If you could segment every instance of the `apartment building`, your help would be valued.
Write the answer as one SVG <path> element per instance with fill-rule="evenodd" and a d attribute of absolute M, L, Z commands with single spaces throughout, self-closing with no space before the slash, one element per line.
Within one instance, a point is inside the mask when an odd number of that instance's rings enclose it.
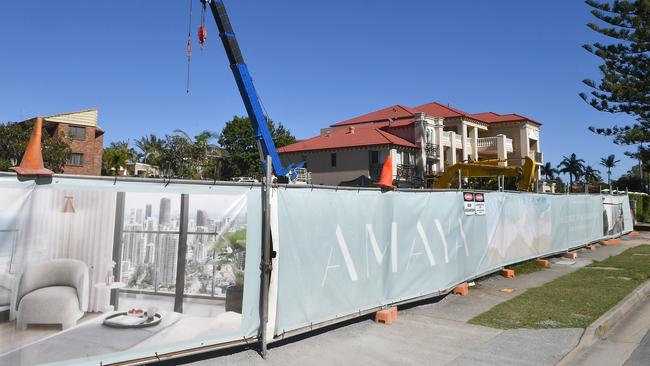
<path fill-rule="evenodd" d="M 394 180 L 401 187 L 422 186 L 427 179 L 432 179 L 444 172 L 445 168 L 458 162 L 497 159 L 502 160 L 501 165 L 522 165 L 524 157 L 531 156 L 540 166 L 543 161 L 540 145 L 540 122 L 517 114 L 501 114 L 490 112 L 471 114 L 450 106 L 432 102 L 414 108 L 396 105 L 337 123 L 322 129 L 319 135 L 278 149 L 284 164 L 304 162 L 314 184 L 337 185 L 365 176 L 373 180 L 378 179 L 382 164 L 389 153 L 392 159 Z"/>
<path fill-rule="evenodd" d="M 98 122 L 98 109 L 90 109 L 86 110 L 59 114 L 43 117 L 44 121 L 43 128 L 49 135 L 58 138 L 68 138 L 71 149 L 71 153 L 63 169 L 63 173 L 67 174 L 88 175 L 98 176 L 101 175 L 104 130 L 99 127 Z"/>

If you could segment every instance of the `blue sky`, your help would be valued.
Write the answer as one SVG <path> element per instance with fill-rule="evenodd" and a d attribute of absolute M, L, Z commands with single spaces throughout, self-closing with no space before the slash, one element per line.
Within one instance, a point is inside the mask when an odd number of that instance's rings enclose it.
<path fill-rule="evenodd" d="M 629 117 L 596 112 L 578 97 L 584 77 L 597 77 L 598 60 L 579 47 L 599 37 L 584 25 L 591 20 L 588 6 L 578 0 L 527 1 L 515 0 L 486 1 L 376 0 L 288 1 L 231 0 L 226 3 L 244 54 L 267 111 L 274 120 L 283 122 L 299 139 L 316 135 L 321 127 L 394 104 L 413 106 L 436 100 L 470 112 L 518 113 L 543 122 L 541 146 L 547 160 L 556 164 L 563 156 L 574 152 L 594 167 L 606 154 L 615 153 L 622 161 L 613 176 L 625 173 L 635 162 L 622 155 L 629 147 L 615 146 L 609 139 L 591 134 L 586 127 L 626 123 Z M 186 95 L 186 44 L 188 24 L 188 1 L 0 1 L 0 121 L 13 121 L 44 115 L 89 108 L 100 109 L 100 124 L 106 131 L 106 142 L 136 138 L 149 133 L 164 135 L 179 127 L 192 134 L 207 129 L 219 131 L 230 117 L 246 114 L 211 17 L 207 17 L 208 39 L 206 48 L 200 52 L 196 39 L 199 16 L 198 0 L 194 4 L 191 92 Z"/>

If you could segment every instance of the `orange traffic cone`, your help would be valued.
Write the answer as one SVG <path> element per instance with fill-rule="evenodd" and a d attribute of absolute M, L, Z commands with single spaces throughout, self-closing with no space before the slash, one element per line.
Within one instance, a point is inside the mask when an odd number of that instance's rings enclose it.
<path fill-rule="evenodd" d="M 33 130 L 23 157 L 19 166 L 9 168 L 15 171 L 20 175 L 52 176 L 54 173 L 50 170 L 45 168 L 44 166 L 41 149 L 42 123 L 43 121 L 41 117 L 37 117 L 34 125 Z"/>
<path fill-rule="evenodd" d="M 392 184 L 393 180 L 392 175 L 392 159 L 390 155 L 388 155 L 385 160 L 381 172 L 379 181 L 373 183 L 374 185 L 378 185 L 385 189 L 395 189 L 396 187 Z"/>

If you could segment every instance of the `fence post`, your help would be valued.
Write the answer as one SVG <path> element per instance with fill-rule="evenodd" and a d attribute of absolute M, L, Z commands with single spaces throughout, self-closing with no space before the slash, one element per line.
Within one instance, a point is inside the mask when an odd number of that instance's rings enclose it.
<path fill-rule="evenodd" d="M 116 264 L 113 270 L 113 276 L 116 281 L 121 281 L 121 268 L 122 246 L 122 241 L 124 221 L 125 196 L 125 192 L 117 192 L 116 197 L 115 225 L 114 229 L 113 244 L 112 259 Z M 109 304 L 114 306 L 114 310 L 117 311 L 119 306 L 119 289 L 114 289 L 110 291 L 110 297 Z"/>
<path fill-rule="evenodd" d="M 457 172 L 458 178 L 458 190 L 462 190 L 462 174 L 460 168 Z"/>
<path fill-rule="evenodd" d="M 189 194 L 185 193 L 181 195 L 181 204 L 179 236 L 177 259 L 177 266 L 175 282 L 176 284 L 174 300 L 174 311 L 178 313 L 183 313 L 183 300 L 185 277 L 186 260 L 187 250 L 188 227 L 189 217 Z"/>
<path fill-rule="evenodd" d="M 263 216 L 262 225 L 262 245 L 261 276 L 260 323 L 260 337 L 261 355 L 265 360 L 267 355 L 267 338 L 268 308 L 269 283 L 271 268 L 271 244 L 270 211 L 270 203 L 272 184 L 272 160 L 271 156 L 266 156 L 266 176 L 262 186 L 262 212 Z"/>

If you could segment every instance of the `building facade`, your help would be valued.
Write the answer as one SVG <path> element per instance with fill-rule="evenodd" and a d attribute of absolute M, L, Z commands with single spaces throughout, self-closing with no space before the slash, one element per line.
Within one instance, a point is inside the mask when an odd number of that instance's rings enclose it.
<path fill-rule="evenodd" d="M 68 140 L 71 148 L 71 153 L 63 169 L 63 173 L 67 174 L 88 175 L 97 176 L 101 175 L 103 147 L 104 130 L 99 127 L 98 122 L 98 109 L 89 109 L 82 111 L 58 114 L 49 116 L 43 118 L 44 122 L 43 128 L 48 134 L 54 138 L 63 138 Z"/>
<path fill-rule="evenodd" d="M 524 156 L 532 157 L 540 166 L 543 161 L 540 144 L 540 131 L 541 123 L 517 114 L 499 114 L 491 112 L 473 114 L 434 102 L 413 108 L 397 105 L 334 124 L 321 130 L 320 135 L 278 149 L 284 164 L 304 162 L 314 184 L 337 185 L 365 176 L 373 180 L 378 179 L 383 162 L 388 155 L 392 157 L 394 181 L 401 186 L 422 186 L 427 179 L 433 179 L 443 173 L 448 166 L 461 162 L 500 159 L 499 165 L 522 165 Z"/>

